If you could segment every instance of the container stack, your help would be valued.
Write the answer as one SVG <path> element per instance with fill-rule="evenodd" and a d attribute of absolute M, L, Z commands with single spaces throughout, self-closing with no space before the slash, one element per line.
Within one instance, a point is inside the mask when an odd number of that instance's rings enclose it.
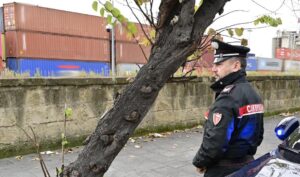
<path fill-rule="evenodd" d="M 300 70 L 300 49 L 281 48 L 277 48 L 276 51 L 275 56 L 276 54 L 276 58 L 279 58 L 283 60 L 284 66 L 283 65 L 284 71 L 291 72 L 295 72 L 295 71 L 299 72 Z"/>
<path fill-rule="evenodd" d="M 149 58 L 151 47 L 140 44 L 140 46 L 136 40 L 137 38 L 140 42 L 142 41 L 146 38 L 143 31 L 144 31 L 148 34 L 150 34 L 151 29 L 149 26 L 145 25 L 141 26 L 140 24 L 136 24 L 137 30 L 138 31 L 136 36 L 136 39 L 128 37 L 127 33 L 121 25 L 118 25 L 116 29 L 116 58 L 118 75 L 127 75 L 134 74 L 138 71 L 140 67 L 147 63 L 148 58 Z"/>
<path fill-rule="evenodd" d="M 3 62 L 5 58 L 5 52 L 4 37 L 4 25 L 3 18 L 4 20 L 3 15 L 3 7 L 0 7 L 0 71 L 2 71 L 4 67 L 4 62 Z"/>
<path fill-rule="evenodd" d="M 255 54 L 251 53 L 250 52 L 247 56 L 246 61 L 247 59 L 247 64 L 246 71 L 268 71 L 266 72 L 273 71 L 279 71 L 279 72 L 283 71 L 283 62 L 281 59 L 273 58 L 256 57 Z"/>
<path fill-rule="evenodd" d="M 201 57 L 197 60 L 189 62 L 186 63 L 183 72 L 185 73 L 189 72 L 193 70 L 198 74 L 202 74 L 208 72 L 212 71 L 211 70 L 214 59 L 214 51 L 210 49 L 208 49 L 204 51 Z"/>
<path fill-rule="evenodd" d="M 37 74 L 44 76 L 59 76 L 68 73 L 74 73 L 83 71 L 88 73 L 91 72 L 108 76 L 110 72 L 110 55 L 111 51 L 110 46 L 110 34 L 106 30 L 106 19 L 100 17 L 46 8 L 18 3 L 9 3 L 3 5 L 3 10 L 5 37 L 5 42 L 7 61 L 7 66 L 9 69 L 19 73 L 29 72 L 31 77 Z M 117 63 L 143 63 L 139 52 L 135 51 L 139 46 L 136 42 L 123 37 L 124 34 L 116 32 L 116 56 Z M 148 48 L 148 55 L 149 57 L 149 46 Z M 118 28 L 116 31 L 120 31 Z"/>
<path fill-rule="evenodd" d="M 254 53 L 248 53 L 247 56 L 246 60 L 247 60 L 246 72 L 247 71 L 256 71 L 257 69 L 257 60 Z"/>
<path fill-rule="evenodd" d="M 193 71 L 197 72 L 195 73 L 198 74 L 204 74 L 210 72 L 213 64 L 214 58 L 214 50 L 211 46 L 211 41 L 212 37 L 210 36 L 203 36 L 202 39 L 202 43 L 201 41 L 202 46 L 206 46 L 204 50 L 199 58 L 199 59 L 192 58 L 192 60 L 187 62 L 186 63 L 184 67 L 183 72 L 185 73 Z"/>

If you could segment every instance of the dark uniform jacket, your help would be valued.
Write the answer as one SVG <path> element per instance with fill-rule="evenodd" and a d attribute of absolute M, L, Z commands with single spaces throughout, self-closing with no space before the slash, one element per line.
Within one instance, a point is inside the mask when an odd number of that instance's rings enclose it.
<path fill-rule="evenodd" d="M 236 159 L 255 154 L 258 146 L 261 144 L 263 137 L 263 116 L 264 108 L 260 97 L 246 79 L 246 73 L 241 69 L 240 71 L 232 73 L 228 75 L 211 85 L 211 87 L 216 93 L 216 98 L 214 103 L 210 108 L 205 125 L 202 144 L 193 160 L 193 164 L 197 167 L 209 167 L 216 164 L 220 159 Z"/>

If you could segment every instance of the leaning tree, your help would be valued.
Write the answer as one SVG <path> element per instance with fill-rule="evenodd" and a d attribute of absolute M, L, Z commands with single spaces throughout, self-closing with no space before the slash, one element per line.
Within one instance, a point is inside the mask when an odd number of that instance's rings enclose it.
<path fill-rule="evenodd" d="M 152 43 L 151 53 L 147 64 L 142 67 L 132 83 L 130 83 L 117 98 L 112 108 L 100 120 L 94 131 L 86 142 L 86 145 L 75 161 L 64 168 L 60 176 L 67 177 L 98 177 L 103 176 L 108 169 L 112 162 L 123 147 L 136 128 L 143 119 L 158 95 L 159 92 L 171 75 L 175 73 L 188 57 L 193 54 L 200 44 L 203 34 L 208 26 L 212 23 L 217 13 L 222 14 L 224 6 L 228 0 L 203 0 L 198 8 L 195 8 L 195 0 L 162 0 L 159 6 L 159 11 L 158 16 L 154 18 L 152 15 L 146 17 L 156 31 L 154 39 Z M 108 6 L 104 10 L 109 11 L 122 22 L 127 22 L 119 12 L 112 7 Z M 153 0 L 133 0 L 139 8 L 143 2 L 150 3 L 152 8 Z M 128 23 L 129 31 L 131 25 Z M 96 7 L 95 3 L 92 7 Z"/>

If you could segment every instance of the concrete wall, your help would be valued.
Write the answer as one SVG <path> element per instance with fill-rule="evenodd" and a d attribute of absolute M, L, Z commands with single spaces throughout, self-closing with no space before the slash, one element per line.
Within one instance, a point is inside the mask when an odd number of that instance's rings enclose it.
<path fill-rule="evenodd" d="M 82 78 L 79 79 L 8 79 L 0 80 L 0 151 L 15 151 L 11 148 L 18 148 L 22 150 L 28 143 L 28 139 L 22 129 L 30 132 L 28 127 L 31 126 L 41 142 L 45 143 L 50 142 L 59 142 L 63 128 L 64 113 L 65 105 L 73 110 L 72 119 L 67 122 L 67 135 L 70 139 L 83 137 L 91 133 L 95 128 L 98 121 L 103 113 L 112 107 L 114 92 L 121 91 L 128 82 L 124 77 L 113 81 L 107 78 L 102 79 L 92 78 L 88 79 Z M 208 107 L 213 101 L 214 95 L 208 86 L 212 83 L 212 78 L 198 78 L 187 82 L 178 80 L 167 83 L 161 91 L 155 103 L 143 121 L 139 128 L 146 129 L 152 127 L 196 124 L 203 120 L 203 116 Z M 270 112 L 285 110 L 300 107 L 300 96 L 299 81 L 300 77 L 250 77 L 248 78 L 263 97 L 266 110 Z"/>

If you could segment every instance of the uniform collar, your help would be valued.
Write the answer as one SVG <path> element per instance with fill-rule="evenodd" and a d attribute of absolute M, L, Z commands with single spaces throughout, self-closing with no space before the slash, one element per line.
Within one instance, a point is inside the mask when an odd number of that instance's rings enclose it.
<path fill-rule="evenodd" d="M 245 82 L 246 80 L 246 73 L 243 69 L 236 72 L 231 73 L 226 76 L 223 78 L 217 81 L 210 86 L 212 90 L 218 93 L 222 91 L 225 87 L 231 84 L 239 83 L 241 82 Z"/>

